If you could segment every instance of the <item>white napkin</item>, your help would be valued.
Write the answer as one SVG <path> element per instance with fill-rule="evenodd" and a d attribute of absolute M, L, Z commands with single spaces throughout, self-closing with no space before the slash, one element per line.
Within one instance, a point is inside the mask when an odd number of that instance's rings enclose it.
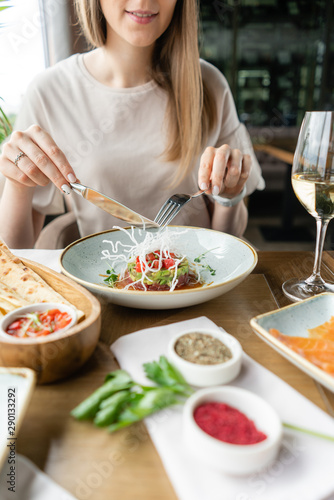
<path fill-rule="evenodd" d="M 0 474 L 0 500 L 76 500 L 75 497 L 61 487 L 43 472 L 39 469 L 28 459 L 16 453 L 15 460 L 15 479 L 12 477 L 12 484 L 6 482 L 10 479 L 6 474 L 10 473 L 9 466 L 6 461 Z M 8 489 L 12 487 L 15 491 Z"/>
<path fill-rule="evenodd" d="M 244 477 L 232 477 L 213 470 L 203 462 L 193 457 L 184 446 L 182 439 L 182 407 L 164 410 L 146 419 L 146 424 L 150 435 L 158 451 L 179 500 L 315 500 L 334 499 L 334 476 L 333 472 L 334 454 L 334 443 L 293 431 L 284 431 L 283 445 L 278 459 L 263 472 Z M 267 400 L 275 409 L 283 421 L 334 436 L 334 422 L 332 418 L 276 376 L 244 354 L 242 371 L 236 380 L 230 384 L 250 390 Z M 159 359 L 159 355 L 167 355 L 167 345 L 172 336 L 188 328 L 219 328 L 205 316 L 191 320 L 139 331 L 119 338 L 111 347 L 121 367 L 129 372 L 136 382 L 147 383 L 142 367 L 143 363 Z"/>
<path fill-rule="evenodd" d="M 32 249 L 16 249 L 11 252 L 20 258 L 28 259 L 32 261 L 37 262 L 50 268 L 60 273 L 60 267 L 59 260 L 62 250 L 54 250 Z"/>

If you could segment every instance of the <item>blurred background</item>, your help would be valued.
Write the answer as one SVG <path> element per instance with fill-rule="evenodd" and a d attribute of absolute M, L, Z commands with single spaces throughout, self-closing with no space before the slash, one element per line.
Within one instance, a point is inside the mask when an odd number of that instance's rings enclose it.
<path fill-rule="evenodd" d="M 266 190 L 254 193 L 248 200 L 249 222 L 246 237 L 261 250 L 272 249 L 314 249 L 315 222 L 295 198 L 291 188 L 290 175 L 292 159 L 300 125 L 306 110 L 334 110 L 334 47 L 333 0 L 200 0 L 200 46 L 201 56 L 219 68 L 227 78 L 233 94 L 240 120 L 248 127 L 266 182 Z M 73 53 L 86 50 L 85 42 L 79 35 L 73 13 L 72 0 L 0 0 L 0 30 L 0 105 L 13 123 L 28 84 L 36 73 Z M 334 248 L 332 232 L 329 226 L 326 248 Z"/>
<path fill-rule="evenodd" d="M 240 120 L 245 123 L 251 135 L 266 183 L 266 191 L 254 193 L 248 201 L 250 218 L 246 237 L 261 249 L 313 249 L 315 234 L 315 223 L 296 199 L 291 189 L 290 174 L 293 156 L 299 129 L 306 110 L 334 110 L 334 53 L 333 0 L 237 0 L 221 1 L 201 0 L 201 56 L 216 65 L 227 77 L 235 100 Z M 332 247 L 331 226 L 328 227 L 327 247 Z"/>

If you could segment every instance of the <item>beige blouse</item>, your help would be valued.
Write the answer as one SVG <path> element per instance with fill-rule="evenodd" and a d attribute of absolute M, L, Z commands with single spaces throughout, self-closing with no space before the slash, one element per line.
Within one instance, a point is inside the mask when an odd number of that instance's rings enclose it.
<path fill-rule="evenodd" d="M 177 167 L 175 163 L 162 161 L 161 156 L 165 147 L 164 118 L 167 99 L 166 94 L 152 81 L 139 87 L 119 89 L 106 86 L 94 79 L 84 65 L 83 54 L 76 54 L 48 69 L 36 77 L 29 87 L 15 126 L 16 130 L 23 130 L 36 123 L 49 132 L 57 144 L 66 155 L 81 183 L 100 191 L 153 220 L 161 205 L 176 190 L 168 186 Z M 216 96 L 218 118 L 217 125 L 208 138 L 207 145 L 217 147 L 225 143 L 252 156 L 252 169 L 247 184 L 247 195 L 265 186 L 246 128 L 239 122 L 231 93 L 225 77 L 211 64 L 201 61 L 203 77 Z M 82 236 L 109 229 L 116 225 L 123 226 L 127 224 L 98 209 L 73 192 L 71 198 Z M 32 204 L 36 210 L 44 214 L 58 214 L 64 211 L 63 194 L 51 183 L 46 187 L 36 187 Z M 187 205 L 174 220 L 174 224 L 210 227 L 210 220 L 204 197 L 200 197 Z M 192 172 L 177 188 L 177 192 L 190 193 L 197 191 L 198 159 Z"/>

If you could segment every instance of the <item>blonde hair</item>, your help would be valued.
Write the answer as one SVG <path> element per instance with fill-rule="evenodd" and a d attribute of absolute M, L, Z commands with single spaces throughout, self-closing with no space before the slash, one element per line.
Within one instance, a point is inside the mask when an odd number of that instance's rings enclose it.
<path fill-rule="evenodd" d="M 202 152 L 208 135 L 216 120 L 216 112 L 213 97 L 203 81 L 200 67 L 198 45 L 198 7 L 197 0 L 177 0 L 172 20 L 168 28 L 156 42 L 153 54 L 152 67 L 152 78 L 168 93 L 168 102 L 166 114 L 167 132 L 167 143 L 164 153 L 164 160 L 169 161 L 179 161 L 179 167 L 175 174 L 174 185 L 182 181 L 193 168 L 195 158 Z M 105 44 L 107 35 L 106 22 L 98 0 L 75 0 L 76 10 L 83 33 L 92 47 L 100 47 Z"/>

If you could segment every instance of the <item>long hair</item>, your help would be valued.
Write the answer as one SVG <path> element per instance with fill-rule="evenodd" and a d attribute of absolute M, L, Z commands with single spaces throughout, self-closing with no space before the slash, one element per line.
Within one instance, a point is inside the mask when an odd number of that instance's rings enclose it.
<path fill-rule="evenodd" d="M 167 92 L 168 102 L 166 113 L 167 137 L 167 142 L 163 157 L 167 161 L 178 161 L 179 165 L 174 178 L 173 185 L 177 185 L 193 168 L 195 159 L 202 151 L 208 135 L 216 120 L 216 112 L 213 97 L 203 81 L 200 66 L 198 44 L 198 0 L 177 0 L 172 20 L 169 26 L 156 42 L 153 53 L 152 66 L 152 75 L 157 84 Z M 99 0 L 75 0 L 76 10 L 83 33 L 92 47 L 100 47 L 105 44 L 107 35 L 106 22 L 100 6 Z"/>

